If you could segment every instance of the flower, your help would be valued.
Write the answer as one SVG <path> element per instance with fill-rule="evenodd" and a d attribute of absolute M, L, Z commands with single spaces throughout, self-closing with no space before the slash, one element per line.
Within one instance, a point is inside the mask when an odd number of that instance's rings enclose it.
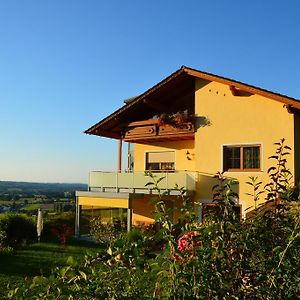
<path fill-rule="evenodd" d="M 195 251 L 194 253 L 195 248 L 200 246 L 202 242 L 198 239 L 197 240 L 198 236 L 197 233 L 193 231 L 190 231 L 179 238 L 177 244 L 177 249 L 178 251 L 176 255 L 175 251 L 175 248 L 171 254 L 175 262 L 176 261 L 181 262 L 186 261 L 190 262 L 193 261 L 195 255 Z"/>
<path fill-rule="evenodd" d="M 186 124 L 186 123 L 194 121 L 193 120 L 193 116 L 188 114 L 188 112 L 186 111 L 178 111 L 177 113 L 169 114 L 163 113 L 158 116 L 158 124 L 161 126 L 168 125 L 166 124 L 179 128 L 185 128 Z"/>
<path fill-rule="evenodd" d="M 177 247 L 180 252 L 187 251 L 193 251 L 195 247 L 197 247 L 201 245 L 201 241 L 196 239 L 197 235 L 194 231 L 191 231 L 189 232 L 178 239 L 178 247 Z"/>

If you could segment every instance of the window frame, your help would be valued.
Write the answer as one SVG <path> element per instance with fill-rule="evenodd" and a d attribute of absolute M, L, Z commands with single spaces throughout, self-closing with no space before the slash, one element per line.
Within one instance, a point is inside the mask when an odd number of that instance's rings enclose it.
<path fill-rule="evenodd" d="M 227 144 L 222 146 L 222 150 L 223 164 L 222 168 L 224 172 L 261 172 L 262 170 L 262 144 L 256 143 L 252 143 L 254 144 Z M 244 168 L 244 148 L 250 148 L 253 147 L 258 147 L 259 149 L 259 168 Z M 239 148 L 240 150 L 240 168 L 227 168 L 226 153 L 225 149 L 227 148 Z"/>
<path fill-rule="evenodd" d="M 165 172 L 170 173 L 174 173 L 176 170 L 176 151 L 172 150 L 166 150 L 162 151 L 158 150 L 152 150 L 148 151 L 145 151 L 144 160 L 144 171 L 148 172 L 152 172 L 156 173 L 161 172 L 161 173 Z M 150 153 L 160 153 L 163 152 L 173 152 L 174 154 L 174 162 L 155 162 L 159 164 L 160 168 L 160 169 L 156 170 L 151 170 L 147 169 L 147 165 L 150 163 L 147 160 L 149 152 Z M 161 169 L 161 168 L 161 164 L 165 164 L 163 163 L 172 163 L 174 164 L 174 168 L 169 170 L 165 169 L 166 170 Z"/>

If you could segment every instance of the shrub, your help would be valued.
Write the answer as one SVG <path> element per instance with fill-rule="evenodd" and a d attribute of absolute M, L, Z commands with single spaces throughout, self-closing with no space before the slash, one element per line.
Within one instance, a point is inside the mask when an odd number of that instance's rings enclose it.
<path fill-rule="evenodd" d="M 2 242 L 0 242 L 3 246 L 1 247 L 10 247 L 16 249 L 22 246 L 33 242 L 36 237 L 36 230 L 35 225 L 32 219 L 28 217 L 22 215 L 14 214 L 9 214 L 0 220 L 0 231 L 2 231 Z"/>
<path fill-rule="evenodd" d="M 63 213 L 52 215 L 49 214 L 44 220 L 43 233 L 44 236 L 50 236 L 52 235 L 52 231 L 53 226 L 55 226 L 59 224 L 61 225 L 63 224 L 67 224 L 70 228 L 74 228 L 75 220 L 75 214 L 72 212 L 66 212 L 64 213 Z"/>
<path fill-rule="evenodd" d="M 64 219 L 57 219 L 55 223 L 51 225 L 50 230 L 52 235 L 56 237 L 61 245 L 63 246 L 67 246 L 69 239 L 74 233 L 74 225 L 70 226 Z"/>
<path fill-rule="evenodd" d="M 115 221 L 113 224 L 108 223 L 104 224 L 101 219 L 102 218 L 98 216 L 96 217 L 92 217 L 90 220 L 90 234 L 93 239 L 97 242 L 102 244 L 109 245 L 119 236 L 121 231 L 121 227 L 119 223 Z"/>
<path fill-rule="evenodd" d="M 51 230 L 52 235 L 54 235 L 58 240 L 61 245 L 65 247 L 66 246 L 67 246 L 69 238 L 73 235 L 74 231 L 72 227 L 71 228 L 68 224 L 62 223 L 57 223 L 59 224 L 52 225 Z"/>
<path fill-rule="evenodd" d="M 44 223 L 42 236 L 49 238 L 49 237 L 54 236 L 58 241 L 61 245 L 66 246 L 68 243 L 70 237 L 74 234 L 75 214 L 72 212 L 64 212 L 66 213 L 62 213 L 55 215 L 50 215 L 50 214 L 45 218 L 44 219 Z"/>

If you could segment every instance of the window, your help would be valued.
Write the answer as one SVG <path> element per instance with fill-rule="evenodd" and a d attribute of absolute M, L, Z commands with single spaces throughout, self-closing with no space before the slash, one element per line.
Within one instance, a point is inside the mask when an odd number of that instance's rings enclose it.
<path fill-rule="evenodd" d="M 261 145 L 245 145 L 241 146 L 223 146 L 223 171 L 260 171 L 261 167 L 260 163 L 261 149 Z"/>
<path fill-rule="evenodd" d="M 175 152 L 173 151 L 162 151 L 160 152 L 147 152 L 146 155 L 146 164 L 145 169 L 148 171 L 175 171 Z"/>

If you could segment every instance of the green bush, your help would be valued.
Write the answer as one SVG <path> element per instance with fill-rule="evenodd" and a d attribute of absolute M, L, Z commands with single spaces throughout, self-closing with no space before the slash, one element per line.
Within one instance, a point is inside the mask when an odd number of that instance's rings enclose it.
<path fill-rule="evenodd" d="M 30 243 L 34 241 L 36 237 L 36 228 L 34 223 L 32 219 L 23 215 L 13 214 L 9 214 L 0 220 L 0 230 L 2 233 L 2 240 L 0 242 L 3 246 L 1 247 L 10 247 L 16 249 L 22 246 Z"/>

